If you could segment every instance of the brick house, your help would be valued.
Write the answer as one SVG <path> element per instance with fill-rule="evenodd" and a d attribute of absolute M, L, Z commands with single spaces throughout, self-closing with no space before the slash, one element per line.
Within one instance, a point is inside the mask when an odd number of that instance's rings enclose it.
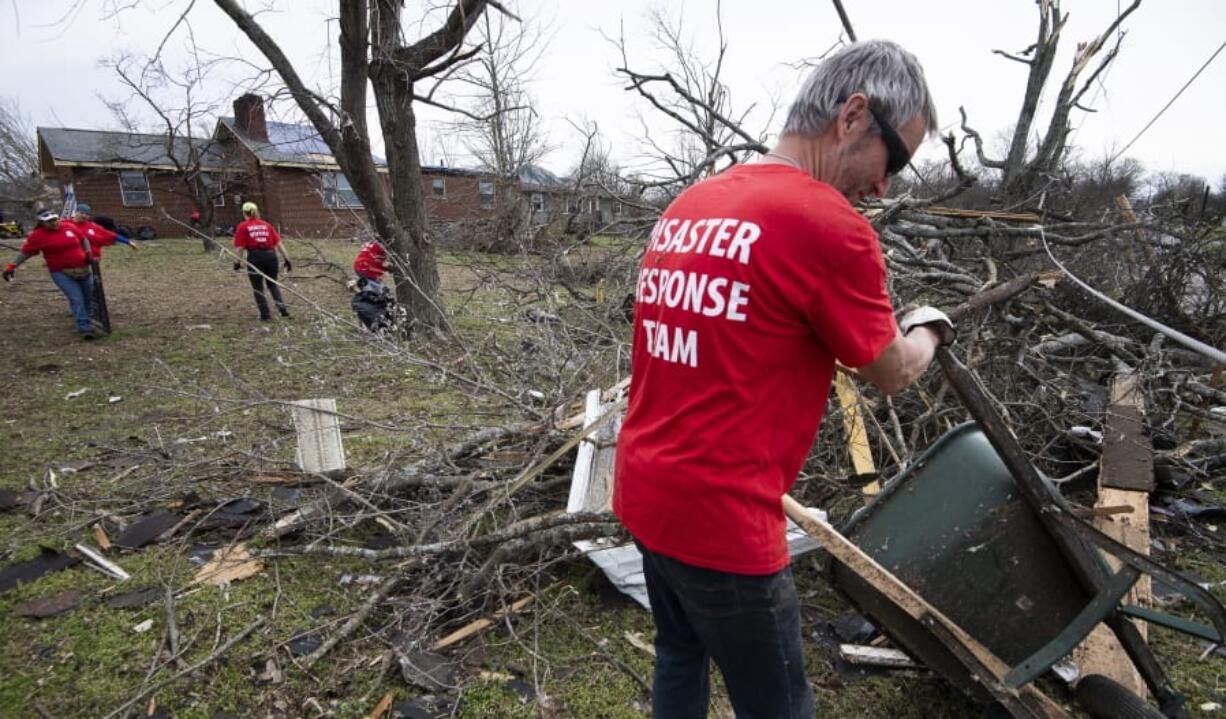
<path fill-rule="evenodd" d="M 326 144 L 311 126 L 266 121 L 262 99 L 249 93 L 234 101 L 235 116 L 219 118 L 210 138 L 172 138 L 165 135 L 40 127 L 37 131 L 40 168 L 44 177 L 58 184 L 62 193 L 72 187 L 78 201 L 91 203 L 96 214 L 105 214 L 132 228 L 150 224 L 160 236 L 181 237 L 196 202 L 187 178 L 203 183 L 213 206 L 214 225 L 225 228 L 241 221 L 241 204 L 247 200 L 260 204 L 262 215 L 290 237 L 354 237 L 366 226 L 366 214 Z M 529 178 L 503 178 L 479 171 L 423 165 L 422 181 L 427 220 L 445 245 L 451 233 L 443 231 L 448 226 L 484 227 L 523 203 L 532 214 L 563 206 L 557 191 L 562 181 L 535 167 Z"/>

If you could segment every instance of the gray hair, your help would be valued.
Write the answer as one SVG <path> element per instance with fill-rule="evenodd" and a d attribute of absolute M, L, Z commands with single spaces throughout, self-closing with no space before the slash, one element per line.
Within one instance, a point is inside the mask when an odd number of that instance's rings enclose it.
<path fill-rule="evenodd" d="M 809 75 L 789 110 L 782 134 L 813 136 L 823 133 L 835 119 L 842 104 L 854 93 L 862 92 L 874 102 L 874 108 L 883 114 L 885 121 L 899 129 L 918 114 L 923 113 L 926 119 L 926 134 L 934 134 L 938 130 L 937 115 L 925 78 L 922 66 L 914 55 L 895 43 L 885 40 L 870 40 L 850 44 L 819 63 Z"/>

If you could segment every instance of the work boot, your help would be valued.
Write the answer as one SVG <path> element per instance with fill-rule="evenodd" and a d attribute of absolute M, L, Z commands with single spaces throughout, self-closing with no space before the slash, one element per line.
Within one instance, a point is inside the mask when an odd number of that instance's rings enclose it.
<path fill-rule="evenodd" d="M 279 307 L 278 309 L 281 316 L 288 319 L 291 316 L 286 307 Z"/>
<path fill-rule="evenodd" d="M 95 335 L 92 332 L 82 333 L 82 339 L 85 341 L 92 341 L 95 339 Z"/>

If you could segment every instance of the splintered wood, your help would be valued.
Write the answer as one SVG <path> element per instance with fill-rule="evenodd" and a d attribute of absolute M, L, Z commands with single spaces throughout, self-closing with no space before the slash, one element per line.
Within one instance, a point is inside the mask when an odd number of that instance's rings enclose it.
<path fill-rule="evenodd" d="M 1152 482 L 1152 445 L 1144 430 L 1144 407 L 1139 379 L 1136 372 L 1114 377 L 1104 424 L 1103 447 L 1096 508 L 1127 506 L 1130 510 L 1094 517 L 1095 528 L 1140 553 L 1148 555 L 1150 544 L 1148 490 Z M 1146 696 L 1146 684 L 1114 635 L 1105 625 L 1099 625 L 1074 652 L 1073 657 L 1082 677 L 1092 674 L 1101 674 L 1119 683 L 1140 696 Z M 1151 602 L 1151 579 L 1143 574 L 1131 591 L 1123 598 L 1124 603 L 1145 606 Z M 1147 636 L 1146 622 L 1134 622 L 1143 637 Z M 1119 570 L 1119 562 L 1109 555 L 1106 560 L 1113 570 Z"/>
<path fill-rule="evenodd" d="M 292 415 L 297 434 L 297 464 L 304 472 L 323 473 L 345 469 L 346 463 L 335 399 L 308 399 L 293 402 Z"/>
<path fill-rule="evenodd" d="M 567 513 L 609 511 L 611 505 L 616 436 L 620 418 L 614 418 L 581 442 L 578 448 L 567 507 Z M 600 419 L 613 406 L 602 402 L 602 390 L 591 390 L 586 394 L 583 426 L 588 427 Z"/>
<path fill-rule="evenodd" d="M 853 381 L 845 372 L 835 371 L 835 390 L 842 412 L 844 427 L 849 453 L 856 475 L 876 474 L 876 469 L 868 439 L 863 413 L 861 409 L 861 396 Z M 880 491 L 880 482 L 874 481 L 863 488 L 864 493 L 872 495 Z"/>
<path fill-rule="evenodd" d="M 197 573 L 193 579 L 192 584 L 206 583 L 220 586 L 255 575 L 263 570 L 263 564 L 261 560 L 252 557 L 246 547 L 242 543 L 229 547 L 219 549 L 213 556 Z"/>

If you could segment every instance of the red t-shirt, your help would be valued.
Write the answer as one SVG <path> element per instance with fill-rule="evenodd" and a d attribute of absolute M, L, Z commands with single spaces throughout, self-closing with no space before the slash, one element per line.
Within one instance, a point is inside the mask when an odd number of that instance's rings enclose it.
<path fill-rule="evenodd" d="M 362 245 L 354 261 L 353 266 L 355 273 L 370 280 L 379 281 L 386 270 L 386 250 L 379 242 L 371 241 Z"/>
<path fill-rule="evenodd" d="M 101 260 L 102 247 L 113 245 L 118 237 L 117 233 L 109 231 L 92 221 L 78 222 L 71 220 L 61 220 L 60 224 L 62 228 L 66 224 L 70 225 L 88 240 L 91 250 L 91 254 L 94 260 Z"/>
<path fill-rule="evenodd" d="M 811 447 L 827 401 L 835 359 L 854 368 L 874 361 L 898 333 L 885 283 L 885 266 L 875 231 L 835 189 L 790 166 L 757 164 L 738 166 L 688 189 L 670 205 L 653 230 L 637 281 L 629 405 L 618 441 L 613 509 L 629 531 L 649 549 L 699 567 L 750 575 L 772 574 L 788 564 L 781 496 L 791 488 Z"/>
<path fill-rule="evenodd" d="M 246 219 L 238 225 L 234 238 L 234 247 L 239 248 L 245 248 L 249 250 L 265 249 L 266 250 L 273 249 L 280 243 L 281 239 L 275 228 L 270 223 L 258 218 Z"/>
<path fill-rule="evenodd" d="M 88 259 L 82 244 L 82 236 L 71 222 L 61 222 L 55 230 L 49 230 L 41 226 L 34 227 L 20 249 L 20 253 L 31 256 L 42 253 L 49 272 L 54 272 L 88 266 Z"/>

